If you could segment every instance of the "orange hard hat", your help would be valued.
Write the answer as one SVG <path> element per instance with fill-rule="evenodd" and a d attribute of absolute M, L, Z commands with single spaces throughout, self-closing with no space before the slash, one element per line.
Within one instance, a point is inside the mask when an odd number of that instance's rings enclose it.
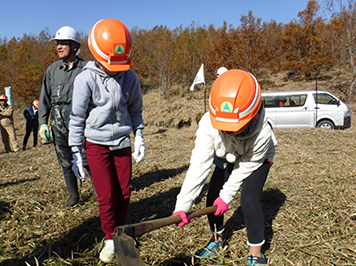
<path fill-rule="evenodd" d="M 249 123 L 259 110 L 261 106 L 261 89 L 255 77 L 248 72 L 242 70 L 232 69 L 221 74 L 215 81 L 211 90 L 209 102 L 209 108 L 211 121 L 214 128 L 223 131 L 229 131 L 236 132 L 240 130 Z"/>
<path fill-rule="evenodd" d="M 5 95 L 0 95 L 0 101 L 6 101 L 7 102 L 8 101 L 8 97 Z"/>
<path fill-rule="evenodd" d="M 33 101 L 33 105 L 37 110 L 39 105 L 39 100 L 35 100 Z"/>
<path fill-rule="evenodd" d="M 116 72 L 129 70 L 131 65 L 132 53 L 132 43 L 130 34 L 126 26 L 121 22 L 115 19 L 105 19 L 97 22 L 90 31 L 88 39 L 88 46 L 94 58 L 108 70 L 112 72 Z"/>

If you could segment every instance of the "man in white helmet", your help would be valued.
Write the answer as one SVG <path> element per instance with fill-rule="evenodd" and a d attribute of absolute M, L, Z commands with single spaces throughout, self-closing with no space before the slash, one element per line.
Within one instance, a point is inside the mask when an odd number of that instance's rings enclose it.
<path fill-rule="evenodd" d="M 221 67 L 217 69 L 216 69 L 214 73 L 215 76 L 218 77 L 225 72 L 229 70 L 225 67 Z"/>
<path fill-rule="evenodd" d="M 77 180 L 72 170 L 72 164 L 71 160 L 72 156 L 71 149 L 68 144 L 69 124 L 69 117 L 71 109 L 73 83 L 76 76 L 81 72 L 87 62 L 76 56 L 79 54 L 81 42 L 79 33 L 73 28 L 68 26 L 64 26 L 57 31 L 55 37 L 50 40 L 55 40 L 58 55 L 60 60 L 53 63 L 46 70 L 43 81 L 38 111 L 40 130 L 39 134 L 44 141 L 48 143 L 51 135 L 53 140 L 58 161 L 62 167 L 65 180 L 70 198 L 69 201 L 63 204 L 63 208 L 70 208 L 76 205 L 79 200 L 79 196 Z M 86 158 L 84 158 L 84 164 L 88 170 Z M 47 122 L 50 122 L 50 131 Z"/>

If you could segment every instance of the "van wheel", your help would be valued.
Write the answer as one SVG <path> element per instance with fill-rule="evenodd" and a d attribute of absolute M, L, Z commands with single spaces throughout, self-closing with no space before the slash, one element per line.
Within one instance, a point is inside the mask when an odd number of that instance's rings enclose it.
<path fill-rule="evenodd" d="M 334 129 L 334 125 L 331 121 L 327 120 L 322 120 L 317 123 L 317 127 L 322 128 L 330 129 Z"/>

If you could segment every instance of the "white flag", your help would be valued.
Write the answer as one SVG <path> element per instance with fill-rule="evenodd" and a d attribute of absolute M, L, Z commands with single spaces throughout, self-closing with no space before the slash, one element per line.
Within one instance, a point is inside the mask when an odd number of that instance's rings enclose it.
<path fill-rule="evenodd" d="M 7 104 L 11 106 L 11 86 L 7 86 L 9 87 L 4 87 L 5 91 L 5 94 L 8 98 Z"/>
<path fill-rule="evenodd" d="M 204 72 L 204 64 L 202 64 L 199 70 L 200 71 L 198 71 L 193 83 L 190 88 L 190 91 L 193 91 L 194 89 L 195 84 L 204 83 L 205 85 Z"/>

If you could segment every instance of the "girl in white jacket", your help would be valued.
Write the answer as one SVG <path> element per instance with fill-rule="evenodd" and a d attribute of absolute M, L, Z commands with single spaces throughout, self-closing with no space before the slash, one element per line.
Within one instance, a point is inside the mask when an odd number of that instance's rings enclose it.
<path fill-rule="evenodd" d="M 180 192 L 177 198 L 174 215 L 180 215 L 183 221 L 177 225 L 182 226 L 193 220 L 185 214 L 190 210 L 194 201 L 199 195 L 204 185 L 213 163 L 217 165 L 209 184 L 209 191 L 207 197 L 207 206 L 217 206 L 215 213 L 208 216 L 210 228 L 216 235 L 199 256 L 204 257 L 213 256 L 220 247 L 224 247 L 223 238 L 224 227 L 223 222 L 223 213 L 228 210 L 228 205 L 241 188 L 241 206 L 244 214 L 247 231 L 248 243 L 250 247 L 246 265 L 267 265 L 267 260 L 260 250 L 264 242 L 264 215 L 260 198 L 275 153 L 277 142 L 270 126 L 267 122 L 261 100 L 261 89 L 255 77 L 249 73 L 241 70 L 230 70 L 220 75 L 214 83 L 211 91 L 209 103 L 209 112 L 204 115 L 199 124 L 199 128 L 196 133 L 195 147 L 192 152 L 189 168 Z"/>

